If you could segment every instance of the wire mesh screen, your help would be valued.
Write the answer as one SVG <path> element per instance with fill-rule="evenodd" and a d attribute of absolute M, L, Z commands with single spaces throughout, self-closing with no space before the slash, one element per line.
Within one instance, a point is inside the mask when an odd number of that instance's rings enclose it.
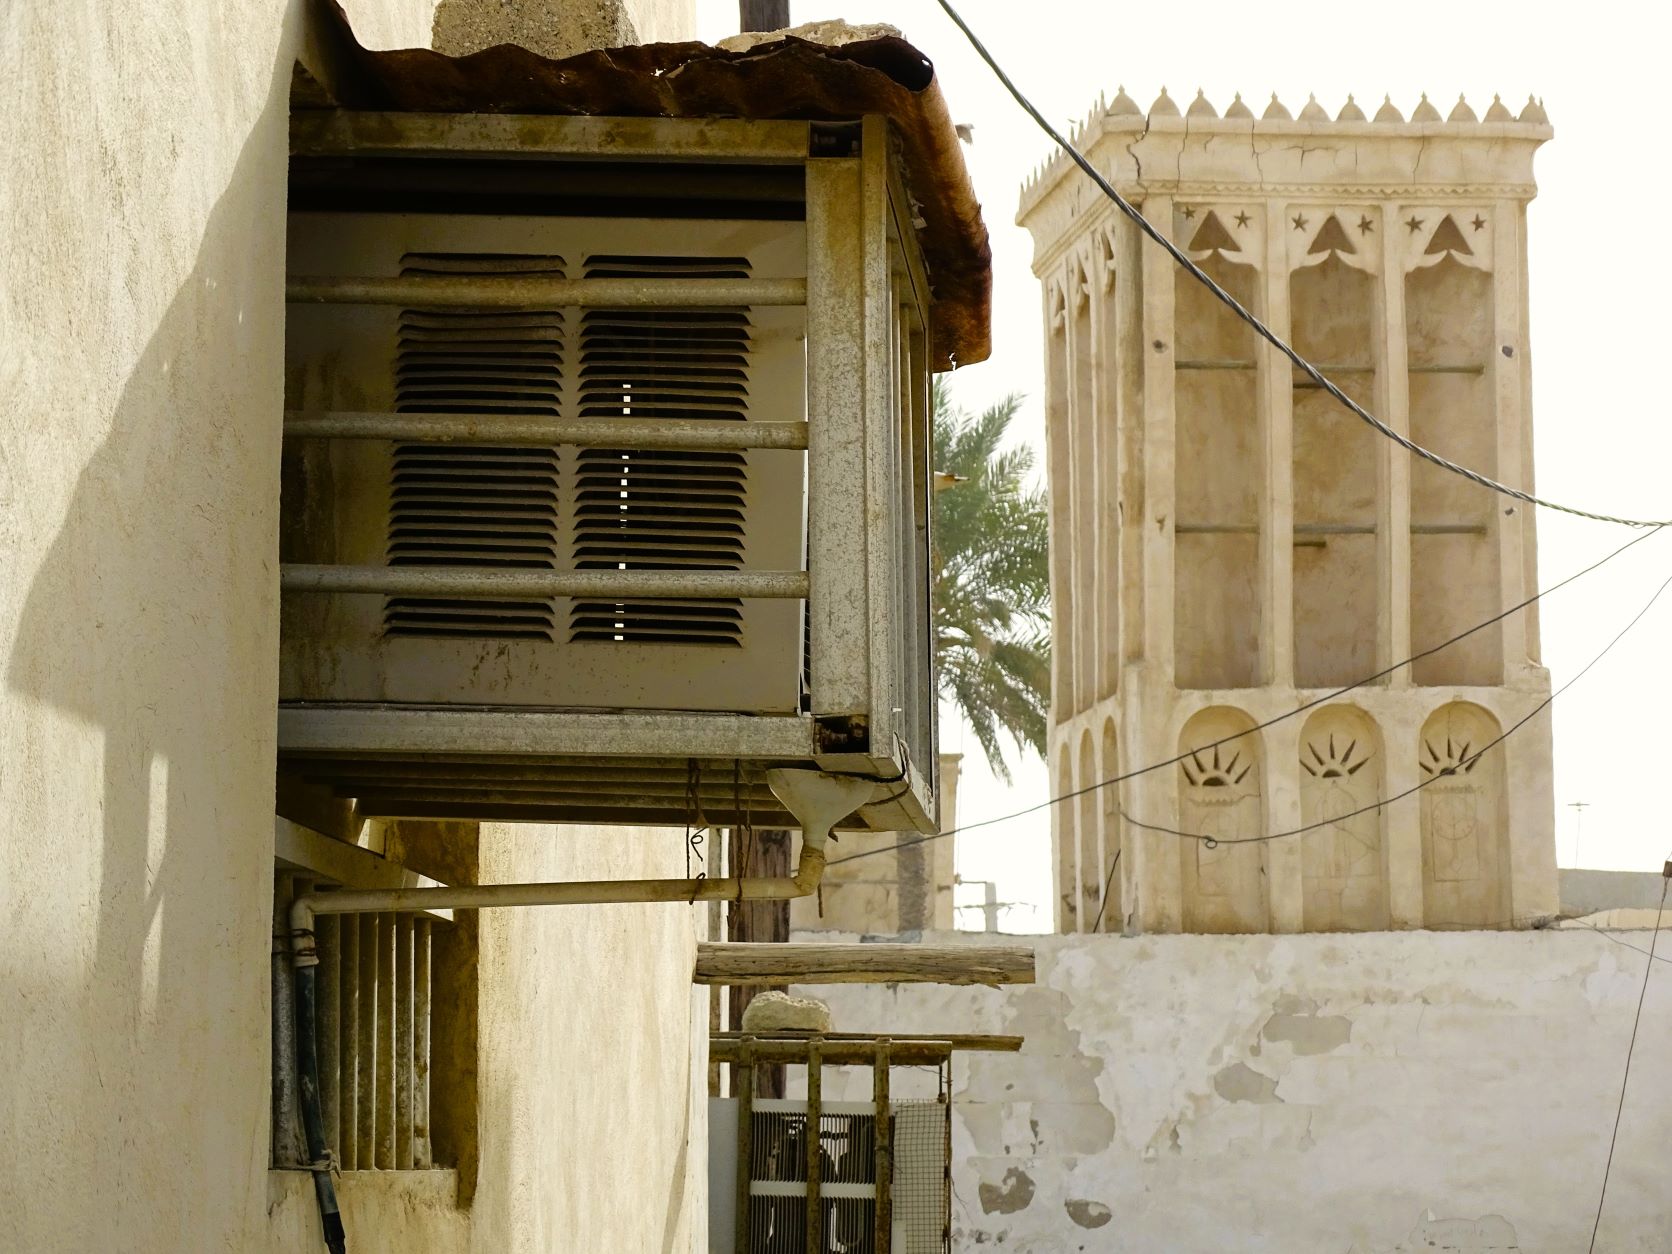
<path fill-rule="evenodd" d="M 884 1189 L 878 1190 L 878 1157 L 884 1132 L 872 1102 L 820 1103 L 815 1144 L 810 1139 L 808 1104 L 796 1099 L 759 1099 L 748 1113 L 747 1184 L 739 1181 L 740 1202 L 746 1193 L 747 1235 L 738 1234 L 736 1249 L 751 1254 L 950 1254 L 950 1108 L 945 1070 L 935 1069 L 939 1097 L 901 1100 L 888 1104 L 888 1162 L 892 1168 Z M 810 1211 L 809 1169 L 816 1154 L 818 1176 L 817 1212 Z M 887 1209 L 879 1230 L 879 1206 Z"/>
<path fill-rule="evenodd" d="M 752 1113 L 750 1224 L 750 1254 L 807 1254 L 807 1116 L 800 1102 L 761 1102 Z M 819 1119 L 820 1209 L 823 1219 L 819 1254 L 875 1254 L 875 1113 L 870 1107 L 838 1103 L 834 1110 L 826 1106 Z"/>
<path fill-rule="evenodd" d="M 943 1099 L 894 1102 L 893 1254 L 950 1254 L 950 1182 L 948 1177 L 950 1134 L 950 1104 Z"/>

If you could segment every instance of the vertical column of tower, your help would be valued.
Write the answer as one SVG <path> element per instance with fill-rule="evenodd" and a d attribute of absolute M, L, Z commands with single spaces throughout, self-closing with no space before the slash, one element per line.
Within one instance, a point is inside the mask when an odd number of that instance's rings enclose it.
<path fill-rule="evenodd" d="M 1143 764 L 1169 759 L 1178 751 L 1174 738 L 1174 559 L 1176 441 L 1174 363 L 1176 347 L 1174 262 L 1159 248 L 1142 246 L 1139 255 L 1142 295 L 1143 390 L 1142 397 L 1144 509 L 1127 524 L 1141 528 L 1144 614 L 1141 686 L 1128 697 L 1128 708 L 1136 706 L 1140 715 L 1127 738 L 1129 757 Z M 1135 899 L 1139 928 L 1149 932 L 1178 932 L 1182 919 L 1180 867 L 1175 838 L 1162 833 L 1133 830 Z M 1130 781 L 1133 810 L 1152 824 L 1178 826 L 1176 768 L 1153 771 Z M 1142 206 L 1146 218 L 1168 230 L 1173 218 L 1173 196 L 1150 195 Z M 1137 236 L 1136 226 L 1124 223 L 1122 230 Z"/>
<path fill-rule="evenodd" d="M 1294 458 L 1292 367 L 1270 344 L 1258 340 L 1259 422 L 1264 452 L 1261 544 L 1262 606 L 1262 683 L 1271 687 L 1292 688 L 1295 682 L 1293 588 Z M 1264 204 L 1263 320 L 1280 338 L 1291 337 L 1290 271 L 1284 202 L 1269 197 Z M 1297 784 L 1296 751 L 1298 729 L 1279 725 L 1268 734 L 1264 759 L 1267 830 L 1290 830 L 1301 825 L 1301 802 Z M 1299 932 L 1302 928 L 1302 844 L 1297 840 L 1270 841 L 1265 849 L 1270 923 L 1274 932 Z"/>
<path fill-rule="evenodd" d="M 1382 440 L 1379 464 L 1382 515 L 1378 549 L 1379 576 L 1383 599 L 1381 665 L 1390 666 L 1411 656 L 1411 457 L 1390 440 Z M 1377 385 L 1377 416 L 1398 432 L 1408 434 L 1410 428 L 1404 249 L 1397 235 L 1399 204 L 1388 199 L 1382 203 L 1381 309 L 1379 341 L 1381 356 Z M 1397 929 L 1423 926 L 1423 878 L 1419 796 L 1413 795 L 1392 803 L 1387 810 L 1385 851 L 1390 925 Z M 1417 786 L 1421 773 L 1412 754 L 1399 749 L 1415 743 L 1421 718 L 1387 722 L 1384 717 L 1384 743 L 1395 751 L 1385 754 L 1385 789 L 1395 798 Z M 1412 681 L 1411 668 L 1402 666 L 1383 682 L 1392 691 L 1409 691 Z"/>
<path fill-rule="evenodd" d="M 1504 483 L 1519 486 L 1529 479 L 1532 465 L 1523 458 L 1523 373 L 1518 357 L 1525 347 L 1524 318 L 1525 297 L 1521 242 L 1524 223 L 1520 205 L 1505 198 L 1493 206 L 1493 301 L 1494 335 L 1491 368 L 1499 476 Z M 1497 501 L 1500 593 L 1503 606 L 1518 604 L 1529 593 L 1523 556 L 1522 514 L 1534 508 L 1502 497 Z M 1497 627 L 1502 634 L 1503 682 L 1512 687 L 1524 680 L 1531 662 L 1524 612 L 1507 615 Z"/>
<path fill-rule="evenodd" d="M 1060 279 L 1053 274 L 1043 284 L 1046 361 L 1044 388 L 1047 475 L 1051 486 L 1048 499 L 1049 567 L 1052 602 L 1052 637 L 1053 665 L 1051 713 L 1053 728 L 1072 713 L 1071 683 L 1073 652 L 1071 598 L 1070 446 L 1066 411 L 1068 387 L 1066 299 Z"/>
<path fill-rule="evenodd" d="M 1092 294 L 1085 267 L 1084 240 L 1068 254 L 1064 273 L 1067 331 L 1067 408 L 1070 490 L 1072 604 L 1074 648 L 1072 662 L 1072 713 L 1079 714 L 1091 704 L 1097 648 L 1096 632 L 1096 540 L 1091 526 L 1097 464 L 1093 450 L 1092 391 L 1096 360 L 1092 324 Z"/>
<path fill-rule="evenodd" d="M 1071 739 L 1064 746 L 1074 764 L 1073 790 L 1079 792 L 1093 783 L 1093 758 L 1080 717 L 1093 702 L 1097 659 L 1100 647 L 1096 609 L 1098 604 L 1097 543 L 1094 523 L 1097 482 L 1094 410 L 1094 375 L 1098 368 L 1094 324 L 1095 285 L 1088 276 L 1088 242 L 1082 237 L 1068 255 L 1065 268 L 1068 380 L 1067 403 L 1071 476 L 1070 529 L 1073 632 L 1072 685 L 1072 713 L 1076 716 Z M 1084 793 L 1067 804 L 1075 807 L 1072 891 L 1076 894 L 1076 930 L 1087 931 L 1094 921 L 1098 832 L 1094 795 Z"/>
<path fill-rule="evenodd" d="M 1504 197 L 1493 208 L 1495 350 L 1492 363 L 1499 466 L 1503 482 L 1531 486 L 1532 464 L 1528 455 L 1527 374 L 1520 357 L 1526 352 L 1527 288 L 1524 245 L 1525 213 L 1522 203 Z M 1552 778 L 1552 739 L 1547 735 L 1508 738 L 1500 748 L 1505 755 L 1508 847 L 1508 896 L 1513 926 L 1557 913 L 1554 818 L 1549 796 L 1536 782 Z M 1499 498 L 1498 529 L 1502 604 L 1516 605 L 1533 592 L 1537 574 L 1529 575 L 1529 540 L 1534 524 L 1533 507 Z M 1505 686 L 1516 694 L 1517 704 L 1533 705 L 1548 689 L 1548 674 L 1535 662 L 1530 615 L 1525 611 L 1508 615 L 1502 623 Z"/>
<path fill-rule="evenodd" d="M 1117 346 L 1114 332 L 1115 268 L 1105 225 L 1092 227 L 1087 256 L 1092 353 L 1091 390 L 1092 451 L 1095 468 L 1091 523 L 1096 541 L 1092 574 L 1096 647 L 1090 705 L 1114 696 L 1118 682 L 1119 652 L 1119 540 L 1117 510 L 1119 472 L 1119 436 L 1115 387 Z"/>
<path fill-rule="evenodd" d="M 1260 409 L 1259 418 L 1264 444 L 1263 527 L 1261 533 L 1262 603 L 1262 684 L 1285 688 L 1294 686 L 1293 575 L 1293 538 L 1294 508 L 1291 364 L 1262 339 L 1257 342 Z M 1284 340 L 1290 336 L 1290 273 L 1284 229 L 1284 202 L 1269 198 L 1264 205 L 1264 322 Z"/>
<path fill-rule="evenodd" d="M 1060 729 L 1072 712 L 1071 680 L 1073 659 L 1071 563 L 1070 472 L 1071 461 L 1067 415 L 1068 376 L 1066 295 L 1060 277 L 1046 274 L 1042 287 L 1046 358 L 1044 395 L 1047 474 L 1051 488 L 1048 499 L 1049 573 L 1052 602 L 1052 686 L 1047 743 L 1052 794 L 1057 796 L 1072 789 L 1072 751 Z M 1054 895 L 1053 921 L 1056 932 L 1075 931 L 1077 867 L 1072 808 L 1060 805 L 1050 808 Z"/>
<path fill-rule="evenodd" d="M 1146 702 L 1148 607 L 1151 595 L 1147 572 L 1149 498 L 1146 477 L 1147 435 L 1144 418 L 1145 370 L 1151 350 L 1145 337 L 1144 256 L 1146 243 L 1132 223 L 1122 217 L 1111 219 L 1115 268 L 1115 402 L 1120 456 L 1118 498 L 1113 504 L 1119 528 L 1119 614 L 1117 620 L 1120 701 L 1117 707 L 1117 759 L 1122 774 L 1162 759 L 1148 757 L 1154 737 L 1147 734 L 1149 708 Z M 1139 911 L 1145 895 L 1139 890 L 1139 870 L 1148 855 L 1140 832 L 1120 818 L 1122 863 L 1119 876 L 1125 925 L 1142 930 L 1160 926 L 1147 921 Z M 1117 812 L 1141 813 L 1137 793 L 1142 784 L 1137 778 L 1112 787 Z"/>

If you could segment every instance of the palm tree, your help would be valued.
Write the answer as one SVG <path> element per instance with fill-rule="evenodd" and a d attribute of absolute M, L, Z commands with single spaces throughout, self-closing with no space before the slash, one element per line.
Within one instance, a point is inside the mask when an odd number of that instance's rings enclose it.
<path fill-rule="evenodd" d="M 1033 451 L 1025 446 L 999 448 L 1023 398 L 1013 393 L 975 417 L 953 406 L 947 388 L 937 383 L 934 392 L 933 429 L 937 472 L 962 480 L 935 494 L 933 504 L 935 630 L 940 692 L 969 722 L 994 773 L 1007 782 L 1012 778 L 999 733 L 1044 756 L 1050 683 L 1048 531 L 1045 491 L 1028 484 L 1034 464 Z"/>

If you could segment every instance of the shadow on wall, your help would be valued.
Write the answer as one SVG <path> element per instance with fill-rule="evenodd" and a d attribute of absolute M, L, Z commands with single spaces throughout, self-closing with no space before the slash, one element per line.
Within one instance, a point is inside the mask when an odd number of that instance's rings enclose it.
<path fill-rule="evenodd" d="M 274 569 L 281 386 L 287 99 L 301 8 L 274 6 L 272 29 L 228 18 L 205 33 L 149 22 L 116 60 L 103 45 L 129 35 L 101 30 L 54 51 L 65 32 L 24 31 L 58 150 L 13 198 L 63 227 L 62 253 L 35 262 L 36 283 L 9 292 L 10 367 L 1 381 L 21 440 L 36 440 L 36 465 L 48 449 L 77 447 L 70 425 L 104 430 L 20 604 L 4 668 L 9 849 L 0 849 L 15 874 L 8 1009 L 0 1010 L 0 1054 L 8 1059 L 3 1121 L 16 1133 L 0 1153 L 0 1177 L 52 1180 L 9 1205 L 0 1245 L 15 1249 L 251 1248 L 266 1200 L 267 957 L 271 898 L 277 580 Z M 259 81 L 240 62 L 270 37 L 278 48 L 265 100 L 249 99 L 247 128 L 211 111 L 235 108 L 240 85 Z M 109 408 L 103 371 L 124 359 L 124 318 L 153 329 Z M 193 143 L 240 130 L 238 159 L 223 177 L 221 162 L 190 155 Z M 173 112 L 136 124 L 128 147 L 112 148 L 111 121 L 166 104 Z M 159 314 L 146 299 L 158 276 L 192 264 Z M 195 238 L 191 193 L 206 183 L 223 188 Z M 96 181 L 76 186 L 78 164 L 104 168 Z M 171 146 L 175 163 L 146 159 Z M 217 90 L 235 100 L 187 99 Z"/>

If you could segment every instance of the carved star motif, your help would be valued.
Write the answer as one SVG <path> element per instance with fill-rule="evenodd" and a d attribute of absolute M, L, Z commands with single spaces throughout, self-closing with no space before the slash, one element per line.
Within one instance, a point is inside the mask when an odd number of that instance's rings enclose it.
<path fill-rule="evenodd" d="M 1369 234 L 1374 228 L 1374 224 L 1368 216 L 1364 215 L 1360 219 L 1357 226 L 1363 236 Z"/>
<path fill-rule="evenodd" d="M 1187 220 L 1194 219 L 1197 210 L 1192 206 L 1184 206 L 1181 211 L 1183 217 Z"/>
<path fill-rule="evenodd" d="M 1297 230 L 1304 230 L 1308 224 L 1308 219 L 1298 213 L 1292 220 L 1293 227 Z"/>
<path fill-rule="evenodd" d="M 1471 223 L 1474 230 L 1478 232 L 1486 226 L 1486 220 L 1481 216 L 1477 214 Z"/>
<path fill-rule="evenodd" d="M 1404 223 L 1412 233 L 1418 232 L 1424 224 L 1424 220 L 1413 216 Z"/>
<path fill-rule="evenodd" d="M 1239 212 L 1235 217 L 1236 225 L 1240 228 L 1245 228 L 1249 225 L 1251 218 L 1249 214 L 1245 212 Z"/>

